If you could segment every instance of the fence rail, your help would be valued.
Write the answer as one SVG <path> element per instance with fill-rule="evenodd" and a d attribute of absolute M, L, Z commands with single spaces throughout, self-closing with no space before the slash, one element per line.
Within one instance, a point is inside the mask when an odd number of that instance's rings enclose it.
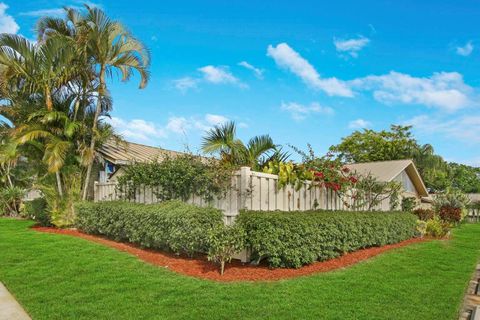
<path fill-rule="evenodd" d="M 288 185 L 283 188 L 278 188 L 278 175 L 256 172 L 247 167 L 243 167 L 232 175 L 231 185 L 224 196 L 207 203 L 203 198 L 194 195 L 186 202 L 204 207 L 209 205 L 222 210 L 226 216 L 227 222 L 235 217 L 241 209 L 265 211 L 277 210 L 282 211 L 304 211 L 316 209 L 333 210 L 353 210 L 353 201 L 350 196 L 342 200 L 333 190 L 314 185 L 307 181 L 298 189 Z M 96 182 L 94 196 L 95 201 L 111 201 L 125 198 L 115 182 L 100 183 Z M 148 204 L 161 201 L 155 195 L 155 191 L 148 187 L 141 187 L 136 189 L 135 195 L 130 200 L 134 202 Z M 374 209 L 379 210 L 389 210 L 389 199 L 385 199 Z"/>

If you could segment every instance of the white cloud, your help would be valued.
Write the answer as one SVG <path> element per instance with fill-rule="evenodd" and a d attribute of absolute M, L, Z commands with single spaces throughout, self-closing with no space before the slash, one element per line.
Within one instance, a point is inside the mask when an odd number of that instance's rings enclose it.
<path fill-rule="evenodd" d="M 204 131 L 211 129 L 213 126 L 217 125 L 222 124 L 229 121 L 229 118 L 222 115 L 207 114 L 200 118 L 196 117 L 184 118 L 186 117 L 170 117 L 166 127 L 166 129 L 174 133 L 180 134 L 185 133 L 194 129 Z"/>
<path fill-rule="evenodd" d="M 185 133 L 189 129 L 190 125 L 189 121 L 186 118 L 182 117 L 170 117 L 169 119 L 166 127 L 168 130 L 178 134 L 182 134 Z"/>
<path fill-rule="evenodd" d="M 473 52 L 474 48 L 474 47 L 471 41 L 467 42 L 464 47 L 457 47 L 456 49 L 456 53 L 459 55 L 464 56 L 468 56 Z"/>
<path fill-rule="evenodd" d="M 199 80 L 191 77 L 184 77 L 179 79 L 173 80 L 173 84 L 175 88 L 184 93 L 191 89 L 197 89 Z"/>
<path fill-rule="evenodd" d="M 122 119 L 117 117 L 113 117 L 110 119 L 105 117 L 105 121 L 111 124 L 117 132 L 125 138 L 130 139 L 141 142 L 151 142 L 157 139 L 166 137 L 166 133 L 163 128 L 159 127 L 152 122 L 150 122 L 140 119 L 136 119 L 128 121 Z"/>
<path fill-rule="evenodd" d="M 374 75 L 356 79 L 349 82 L 353 87 L 363 90 L 372 91 L 375 99 L 380 102 L 388 104 L 391 103 L 420 104 L 441 109 L 448 112 L 456 111 L 471 104 L 470 96 L 473 94 L 473 88 L 465 84 L 462 75 L 456 72 L 438 72 L 429 77 L 414 77 L 410 75 L 391 71 L 390 73 L 378 76 Z"/>
<path fill-rule="evenodd" d="M 2 2 L 0 2 L 0 33 L 7 33 L 16 34 L 20 28 L 12 16 L 7 14 L 6 11 L 9 7 L 9 6 Z"/>
<path fill-rule="evenodd" d="M 294 120 L 299 121 L 306 119 L 309 115 L 314 114 L 333 115 L 334 111 L 332 108 L 323 106 L 316 102 L 312 102 L 312 103 L 308 105 L 304 105 L 294 102 L 287 102 L 289 103 L 282 102 L 280 109 L 289 112 Z"/>
<path fill-rule="evenodd" d="M 257 68 L 252 65 L 246 61 L 242 61 L 238 63 L 238 65 L 250 70 L 253 71 L 253 72 L 257 78 L 262 79 L 263 79 L 263 75 L 264 71 L 263 69 Z"/>
<path fill-rule="evenodd" d="M 238 79 L 225 67 L 219 66 L 208 65 L 197 69 L 204 74 L 203 75 L 204 79 L 208 82 L 216 84 L 224 84 L 222 83 L 231 84 L 236 84 L 240 83 Z"/>
<path fill-rule="evenodd" d="M 267 51 L 267 56 L 272 57 L 279 66 L 286 69 L 301 78 L 306 84 L 315 89 L 323 91 L 330 96 L 335 96 L 352 97 L 353 93 L 349 87 L 342 81 L 335 78 L 322 78 L 312 65 L 298 53 L 294 50 L 286 43 L 281 43 L 274 47 L 269 44 Z"/>
<path fill-rule="evenodd" d="M 205 118 L 206 122 L 211 125 L 217 125 L 225 123 L 229 121 L 230 120 L 226 117 L 221 115 L 207 114 L 206 113 Z"/>
<path fill-rule="evenodd" d="M 450 139 L 453 138 L 463 143 L 470 144 L 480 144 L 480 116 L 476 115 L 472 116 L 467 116 L 465 115 L 453 118 L 451 117 L 447 118 L 433 117 L 430 115 L 422 115 L 412 118 L 404 123 L 408 125 L 412 125 L 414 129 L 429 134 L 440 134 Z"/>
<path fill-rule="evenodd" d="M 349 122 L 349 123 L 348 127 L 351 129 L 361 129 L 366 128 L 371 126 L 371 122 L 367 121 L 363 119 L 360 118 L 355 120 Z"/>
<path fill-rule="evenodd" d="M 65 10 L 62 8 L 52 8 L 50 9 L 43 9 L 35 10 L 24 12 L 19 13 L 19 15 L 24 16 L 40 17 L 47 16 L 60 16 L 65 14 Z"/>
<path fill-rule="evenodd" d="M 358 52 L 364 48 L 370 41 L 368 38 L 361 36 L 357 38 L 345 39 L 335 39 L 334 37 L 334 44 L 337 51 L 337 52 L 342 53 L 346 53 L 355 58 L 358 57 Z"/>

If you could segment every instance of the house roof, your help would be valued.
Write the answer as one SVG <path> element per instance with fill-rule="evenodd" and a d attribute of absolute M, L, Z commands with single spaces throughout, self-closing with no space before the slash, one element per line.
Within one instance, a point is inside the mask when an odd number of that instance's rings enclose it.
<path fill-rule="evenodd" d="M 118 165 L 124 165 L 139 162 L 141 163 L 148 162 L 155 160 L 163 160 L 166 156 L 173 157 L 183 154 L 184 153 L 163 149 L 158 147 L 154 147 L 126 141 L 117 142 L 113 140 L 110 140 L 102 145 L 102 147 L 97 151 L 107 160 Z"/>
<path fill-rule="evenodd" d="M 402 171 L 406 172 L 417 190 L 420 196 L 425 197 L 429 195 L 424 183 L 415 165 L 412 160 L 393 160 L 389 161 L 383 161 L 349 164 L 345 166 L 351 170 L 363 175 L 370 174 L 377 178 L 380 181 L 389 182 L 395 179 Z"/>

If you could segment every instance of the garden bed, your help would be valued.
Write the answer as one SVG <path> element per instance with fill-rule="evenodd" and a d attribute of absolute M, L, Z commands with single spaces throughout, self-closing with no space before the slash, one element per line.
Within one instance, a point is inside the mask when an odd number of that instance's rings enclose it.
<path fill-rule="evenodd" d="M 203 256 L 199 255 L 193 258 L 188 258 L 166 253 L 148 249 L 144 249 L 132 244 L 118 242 L 106 239 L 102 237 L 86 234 L 74 229 L 61 229 L 46 227 L 32 227 L 37 231 L 42 232 L 68 235 L 81 238 L 108 246 L 115 249 L 129 253 L 148 263 L 163 267 L 178 273 L 199 278 L 228 282 L 235 281 L 270 281 L 291 278 L 308 275 L 320 272 L 325 272 L 347 267 L 393 249 L 403 247 L 415 243 L 424 241 L 427 239 L 414 238 L 397 243 L 378 247 L 363 249 L 326 261 L 310 264 L 297 269 L 292 269 L 280 268 L 272 269 L 265 265 L 255 266 L 248 264 L 243 264 L 239 261 L 235 260 L 226 266 L 226 270 L 223 276 L 218 272 L 218 266 L 210 262 Z"/>

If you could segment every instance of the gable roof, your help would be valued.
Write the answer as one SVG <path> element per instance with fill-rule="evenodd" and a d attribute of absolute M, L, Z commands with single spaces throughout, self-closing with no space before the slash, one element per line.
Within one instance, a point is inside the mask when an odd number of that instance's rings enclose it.
<path fill-rule="evenodd" d="M 143 163 L 155 160 L 163 160 L 165 156 L 174 157 L 184 153 L 163 149 L 158 147 L 154 147 L 126 141 L 117 142 L 113 140 L 110 140 L 102 145 L 98 152 L 107 160 L 114 164 L 123 165 L 131 164 L 137 162 Z"/>
<path fill-rule="evenodd" d="M 380 181 L 389 182 L 395 179 L 402 171 L 406 172 L 411 180 L 420 196 L 428 197 L 428 191 L 415 165 L 412 160 L 393 160 L 389 161 L 382 161 L 362 163 L 347 164 L 346 167 L 353 171 L 363 175 L 370 174 L 377 178 Z"/>

